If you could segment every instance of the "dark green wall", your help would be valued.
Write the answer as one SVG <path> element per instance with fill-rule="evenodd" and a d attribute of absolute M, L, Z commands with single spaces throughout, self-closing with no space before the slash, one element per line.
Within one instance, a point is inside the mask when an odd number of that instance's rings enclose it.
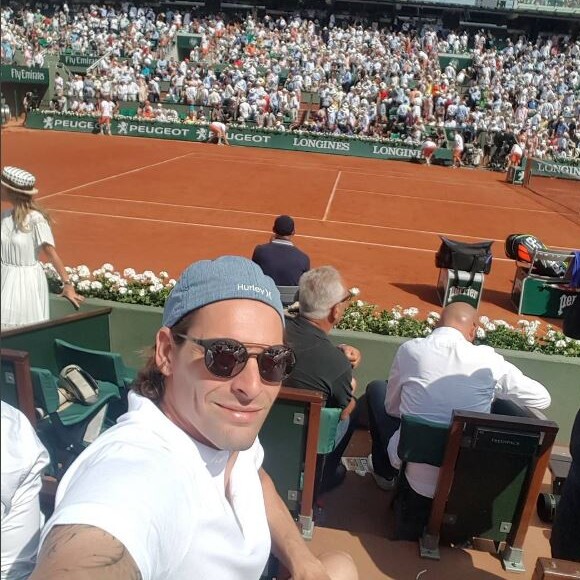
<path fill-rule="evenodd" d="M 552 405 L 544 414 L 559 424 L 560 428 L 557 439 L 558 444 L 568 445 L 574 418 L 580 404 L 580 358 L 544 355 L 515 351 L 499 350 L 502 355 L 529 376 L 544 384 L 552 396 Z M 111 331 L 111 350 L 121 353 L 127 366 L 138 368 L 142 365 L 143 358 L 140 353 L 153 344 L 156 332 L 161 324 L 162 308 L 146 307 L 89 299 L 82 306 L 82 310 L 108 306 L 114 308 L 110 319 Z M 360 349 L 363 354 L 363 360 L 356 372 L 358 385 L 357 396 L 361 395 L 370 380 L 387 377 L 393 359 L 398 347 L 405 339 L 351 331 L 333 331 L 331 338 L 336 344 L 347 343 Z M 72 308 L 66 300 L 51 295 L 51 317 L 72 313 Z"/>

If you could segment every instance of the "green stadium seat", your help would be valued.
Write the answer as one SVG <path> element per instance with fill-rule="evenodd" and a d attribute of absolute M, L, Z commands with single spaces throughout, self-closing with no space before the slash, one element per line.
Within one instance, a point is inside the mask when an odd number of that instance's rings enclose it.
<path fill-rule="evenodd" d="M 60 339 L 55 339 L 54 343 L 57 363 L 60 369 L 70 364 L 76 364 L 92 375 L 96 379 L 109 382 L 116 385 L 121 389 L 130 387 L 136 376 L 136 371 L 126 366 L 120 354 L 116 353 L 90 349 L 75 345 Z"/>
<path fill-rule="evenodd" d="M 1 349 L 0 377 L 0 392 L 2 401 L 21 411 L 27 418 L 34 427 L 36 424 L 36 416 L 32 386 L 30 378 L 30 369 L 29 356 L 28 352 L 5 349 Z"/>
<path fill-rule="evenodd" d="M 105 425 L 105 417 L 108 404 L 119 398 L 119 391 L 116 385 L 98 380 L 99 392 L 97 402 L 91 405 L 85 405 L 70 402 L 62 404 L 59 396 L 58 379 L 47 369 L 32 367 L 30 371 L 36 408 L 44 415 L 40 420 L 37 427 L 39 436 L 49 451 L 57 479 L 90 442 L 100 434 Z"/>
<path fill-rule="evenodd" d="M 558 429 L 557 424 L 547 420 L 538 410 L 525 408 L 515 402 L 499 401 L 492 406 L 493 413 L 478 413 L 454 410 L 444 456 L 440 468 L 436 492 L 430 506 L 429 519 L 420 542 L 421 556 L 439 560 L 439 537 L 447 544 L 459 545 L 469 543 L 495 549 L 500 545 L 502 564 L 505 569 L 514 572 L 523 571 L 523 545 L 528 527 L 536 510 L 536 502 L 549 462 L 551 451 Z"/>
<path fill-rule="evenodd" d="M 410 462 L 423 463 L 439 467 L 442 462 L 448 435 L 449 427 L 446 423 L 433 422 L 422 418 L 409 415 L 403 415 L 401 420 L 400 435 L 398 450 L 398 454 L 403 464 L 401 467 L 401 476 L 405 475 L 403 466 Z"/>
<path fill-rule="evenodd" d="M 95 379 L 112 383 L 118 387 L 120 394 L 119 400 L 112 402 L 107 411 L 107 422 L 113 425 L 117 418 L 128 411 L 128 391 L 137 374 L 135 370 L 126 366 L 120 354 L 111 352 L 90 349 L 71 344 L 61 339 L 55 339 L 55 352 L 58 368 L 61 369 L 70 364 L 76 364 L 92 375 Z"/>
<path fill-rule="evenodd" d="M 333 451 L 335 446 L 335 439 L 338 425 L 342 409 L 338 408 L 329 408 L 323 407 L 321 410 L 317 453 L 320 455 L 324 455 Z"/>
<path fill-rule="evenodd" d="M 394 539 L 407 540 L 414 540 L 418 539 L 428 518 L 431 505 L 431 500 L 419 496 L 412 491 L 405 475 L 406 466 L 409 462 L 426 464 L 438 467 L 442 464 L 448 436 L 449 426 L 445 423 L 439 423 L 426 420 L 422 418 L 409 415 L 403 415 L 401 420 L 399 444 L 397 452 L 402 462 L 399 472 L 396 495 L 394 503 L 395 519 Z"/>

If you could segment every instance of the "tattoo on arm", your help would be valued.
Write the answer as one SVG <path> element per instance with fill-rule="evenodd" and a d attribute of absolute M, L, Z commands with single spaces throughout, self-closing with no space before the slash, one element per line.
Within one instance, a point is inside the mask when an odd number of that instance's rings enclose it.
<path fill-rule="evenodd" d="M 142 580 L 142 576 L 132 556 L 123 544 L 112 535 L 99 528 L 91 525 L 69 525 L 55 526 L 51 531 L 45 541 L 39 554 L 38 563 L 31 580 L 65 580 L 69 579 L 88 580 Z"/>

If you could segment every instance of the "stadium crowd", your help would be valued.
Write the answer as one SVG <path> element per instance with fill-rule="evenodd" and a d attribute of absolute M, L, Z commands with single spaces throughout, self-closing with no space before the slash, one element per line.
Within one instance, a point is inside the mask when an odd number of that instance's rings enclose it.
<path fill-rule="evenodd" d="M 563 35 L 532 40 L 523 36 L 501 43 L 489 33 L 448 30 L 432 25 L 385 28 L 352 20 L 338 23 L 332 14 L 328 21 L 294 15 L 255 19 L 250 15 L 229 20 L 224 17 L 197 17 L 194 13 L 167 10 L 166 14 L 124 2 L 117 7 L 96 5 L 69 8 L 66 3 L 55 8 L 2 9 L 2 60 L 7 61 L 20 49 L 28 66 L 42 66 L 44 49 L 105 55 L 87 75 L 74 75 L 67 80 L 57 75 L 53 105 L 57 110 L 93 114 L 99 99 L 140 102 L 139 115 L 162 121 L 178 120 L 169 103 L 191 105 L 187 122 L 215 120 L 283 130 L 285 125 L 315 132 L 401 139 L 416 145 L 439 128 L 439 145 L 444 139 L 444 129 L 460 131 L 467 146 L 472 144 L 491 161 L 491 150 L 507 153 L 501 144 L 517 142 L 537 157 L 579 158 L 577 124 L 580 113 L 580 42 Z M 182 61 L 178 60 L 171 49 L 178 31 L 197 34 L 200 41 Z M 315 93 L 320 107 L 305 117 L 300 115 L 302 93 Z M 441 67 L 440 55 L 451 54 Z"/>

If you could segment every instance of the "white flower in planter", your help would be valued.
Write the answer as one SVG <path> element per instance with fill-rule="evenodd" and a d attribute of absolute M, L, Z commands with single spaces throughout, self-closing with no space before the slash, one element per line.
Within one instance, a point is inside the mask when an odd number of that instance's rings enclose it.
<path fill-rule="evenodd" d="M 555 347 L 561 349 L 566 348 L 567 344 L 566 341 L 561 339 L 555 342 Z"/>
<path fill-rule="evenodd" d="M 476 330 L 476 337 L 481 340 L 482 338 L 483 340 L 486 336 L 486 333 L 484 329 L 482 327 L 478 327 Z"/>
<path fill-rule="evenodd" d="M 108 263 L 105 263 L 102 267 L 101 269 L 106 272 L 113 272 L 114 270 L 114 266 Z"/>
<path fill-rule="evenodd" d="M 91 282 L 90 283 L 90 289 L 93 290 L 100 290 L 103 288 L 103 284 L 99 281 L 95 280 Z"/>
<path fill-rule="evenodd" d="M 350 288 L 349 292 L 352 297 L 355 297 L 359 295 L 360 293 L 360 289 L 357 287 L 353 287 L 351 288 Z"/>
<path fill-rule="evenodd" d="M 131 278 L 135 276 L 136 275 L 136 271 L 132 268 L 126 268 L 123 272 L 123 276 L 126 278 Z"/>
<path fill-rule="evenodd" d="M 118 289 L 119 294 L 123 295 L 127 294 L 128 291 L 126 287 L 123 286 Z"/>
<path fill-rule="evenodd" d="M 80 265 L 77 269 L 78 275 L 82 278 L 86 279 L 90 277 L 91 273 L 89 269 L 86 265 Z"/>

